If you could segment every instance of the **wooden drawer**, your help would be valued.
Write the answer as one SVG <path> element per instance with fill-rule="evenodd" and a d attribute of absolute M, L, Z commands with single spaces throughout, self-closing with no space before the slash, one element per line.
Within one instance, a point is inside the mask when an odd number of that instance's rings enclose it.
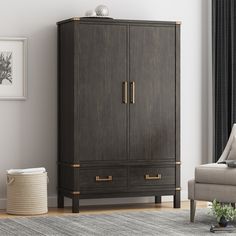
<path fill-rule="evenodd" d="M 127 184 L 127 169 L 125 168 L 118 168 L 108 167 L 104 168 L 100 167 L 96 167 L 98 168 L 87 168 L 85 169 L 81 168 L 80 171 L 80 187 L 83 189 L 87 189 L 91 192 L 93 188 L 105 188 L 113 190 L 111 189 L 114 187 L 125 187 Z"/>
<path fill-rule="evenodd" d="M 131 167 L 129 170 L 129 185 L 132 186 L 142 186 L 161 185 L 174 185 L 175 183 L 175 168 L 174 166 L 170 167 L 159 167 L 151 166 L 153 167 L 148 167 L 142 166 L 144 167 Z"/>

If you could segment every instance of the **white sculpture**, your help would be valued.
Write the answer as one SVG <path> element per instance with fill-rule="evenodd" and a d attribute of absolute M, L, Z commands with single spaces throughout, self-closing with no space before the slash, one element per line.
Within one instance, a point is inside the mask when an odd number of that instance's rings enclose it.
<path fill-rule="evenodd" d="M 86 10 L 85 16 L 88 17 L 96 17 L 96 12 L 93 10 L 88 10 L 87 12 Z"/>
<path fill-rule="evenodd" d="M 103 5 L 100 5 L 96 7 L 95 10 L 97 16 L 103 16 L 104 17 L 109 16 L 109 11 L 107 6 Z"/>

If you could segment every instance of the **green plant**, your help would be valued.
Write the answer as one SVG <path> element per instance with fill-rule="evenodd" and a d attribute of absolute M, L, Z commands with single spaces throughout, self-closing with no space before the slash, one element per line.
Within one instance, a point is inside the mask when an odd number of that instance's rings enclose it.
<path fill-rule="evenodd" d="M 225 204 L 217 202 L 216 199 L 212 202 L 212 206 L 211 211 L 212 213 L 216 218 L 219 223 L 222 217 L 223 218 L 228 221 L 233 221 L 233 220 L 236 216 L 236 209 L 235 209 L 229 204 Z"/>

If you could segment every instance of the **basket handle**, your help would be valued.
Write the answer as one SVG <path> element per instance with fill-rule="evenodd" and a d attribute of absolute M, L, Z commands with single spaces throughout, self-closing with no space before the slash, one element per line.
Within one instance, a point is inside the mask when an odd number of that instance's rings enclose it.
<path fill-rule="evenodd" d="M 15 178 L 13 177 L 9 177 L 8 175 L 7 179 L 7 183 L 5 184 L 10 185 L 15 181 Z"/>

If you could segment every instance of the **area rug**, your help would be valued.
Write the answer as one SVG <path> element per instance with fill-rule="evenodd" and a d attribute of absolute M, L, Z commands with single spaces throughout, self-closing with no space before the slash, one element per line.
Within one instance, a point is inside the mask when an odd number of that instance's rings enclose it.
<path fill-rule="evenodd" d="M 195 223 L 189 223 L 189 210 L 157 211 L 153 210 L 147 211 L 118 212 L 103 214 L 77 214 L 65 216 L 51 216 L 29 217 L 19 217 L 0 220 L 0 235 L 3 236 L 14 235 L 21 236 L 32 236 L 36 235 L 51 236 L 97 236 L 142 236 L 165 235 L 212 235 L 209 230 L 212 223 L 216 224 L 214 217 L 207 214 L 208 210 L 206 209 L 198 209 L 196 215 L 196 219 Z M 236 235 L 236 231 L 231 233 L 220 233 L 220 235 Z"/>

